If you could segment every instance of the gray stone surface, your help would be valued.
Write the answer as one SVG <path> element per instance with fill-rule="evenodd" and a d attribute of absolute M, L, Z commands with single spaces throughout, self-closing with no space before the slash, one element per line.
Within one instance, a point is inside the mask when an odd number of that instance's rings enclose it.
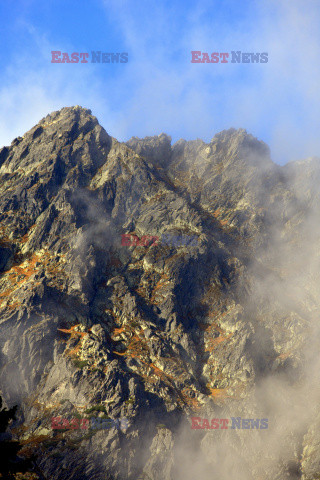
<path fill-rule="evenodd" d="M 318 386 L 319 316 L 319 159 L 314 158 L 280 167 L 272 162 L 268 147 L 242 129 L 222 131 L 209 142 L 180 140 L 171 147 L 171 138 L 165 134 L 121 143 L 107 134 L 90 111 L 80 107 L 68 107 L 47 116 L 26 134 L 0 150 L 0 385 L 7 405 L 19 404 L 19 418 L 13 435 L 25 444 L 24 454 L 35 453 L 39 477 L 54 479 L 126 479 L 173 480 L 202 479 L 291 479 L 314 480 L 319 477 L 319 392 Z M 128 430 L 51 430 L 51 417 L 128 418 Z M 255 430 L 192 430 L 190 416 L 205 418 L 269 418 L 269 427 L 266 432 Z M 198 240 L 191 245 L 120 246 L 122 234 L 192 236 Z"/>

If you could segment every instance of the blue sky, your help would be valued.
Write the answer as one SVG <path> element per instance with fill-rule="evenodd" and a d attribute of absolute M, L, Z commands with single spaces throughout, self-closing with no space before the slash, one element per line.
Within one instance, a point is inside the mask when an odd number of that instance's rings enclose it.
<path fill-rule="evenodd" d="M 230 127 L 243 128 L 269 144 L 273 160 L 281 164 L 313 155 L 320 156 L 319 114 L 320 108 L 320 3 L 316 0 L 199 1 L 179 0 L 164 1 L 144 0 L 93 0 L 85 2 L 70 0 L 55 0 L 43 2 L 36 0 L 19 0 L 15 2 L 1 2 L 0 53 L 0 145 L 10 144 L 13 138 L 24 133 L 48 113 L 64 106 L 79 105 L 90 108 L 109 134 L 124 142 L 132 136 L 142 137 L 166 132 L 171 135 L 174 143 L 180 138 L 191 139 L 200 138 L 208 142 L 217 132 Z M 269 60 L 268 64 L 191 64 L 191 50 L 211 53 L 238 50 L 245 52 L 268 52 Z M 66 52 L 129 52 L 129 61 L 125 64 L 51 64 L 51 49 Z"/>

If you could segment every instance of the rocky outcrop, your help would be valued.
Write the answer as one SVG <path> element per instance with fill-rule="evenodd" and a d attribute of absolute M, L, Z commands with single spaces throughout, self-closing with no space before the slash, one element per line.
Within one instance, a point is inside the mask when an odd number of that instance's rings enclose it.
<path fill-rule="evenodd" d="M 173 145 L 166 134 L 121 143 L 107 134 L 90 111 L 80 107 L 69 107 L 48 115 L 26 134 L 0 150 L 0 307 L 1 389 L 8 405 L 19 404 L 19 418 L 11 431 L 24 446 L 21 455 L 35 455 L 36 474 L 51 479 L 166 479 L 211 478 L 213 469 L 220 478 L 309 479 L 319 476 L 316 427 L 319 399 L 315 386 L 318 347 L 319 211 L 317 180 L 320 174 L 319 160 L 311 159 L 281 167 L 273 164 L 268 147 L 242 129 L 222 131 L 209 142 L 180 140 Z M 208 419 L 220 418 L 269 419 L 268 430 L 240 429 L 217 430 L 208 428 L 192 429 L 191 416 Z M 115 421 L 110 428 L 69 428 L 72 418 L 96 422 L 100 419 L 128 420 L 127 428 L 118 428 Z M 159 237 L 153 244 L 121 245 L 121 234 Z M 162 235 L 192 235 L 196 242 L 174 245 L 160 241 Z M 65 418 L 65 428 L 52 428 L 52 418 Z"/>

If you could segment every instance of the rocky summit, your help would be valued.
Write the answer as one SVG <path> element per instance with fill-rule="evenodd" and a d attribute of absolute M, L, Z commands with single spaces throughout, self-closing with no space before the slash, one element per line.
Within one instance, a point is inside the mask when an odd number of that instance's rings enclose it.
<path fill-rule="evenodd" d="M 107 134 L 90 111 L 76 105 L 51 113 L 25 134 L 0 150 L 0 394 L 8 408 L 19 405 L 5 435 L 20 443 L 19 458 L 32 461 L 28 472 L 14 478 L 69 480 L 231 480 L 314 480 L 320 477 L 319 289 L 320 271 L 320 207 L 319 198 L 320 160 L 314 157 L 280 166 L 273 163 L 268 146 L 243 130 L 229 129 L 216 134 L 208 144 L 201 140 L 172 142 L 167 134 L 143 138 L 134 137 L 124 144 Z"/>

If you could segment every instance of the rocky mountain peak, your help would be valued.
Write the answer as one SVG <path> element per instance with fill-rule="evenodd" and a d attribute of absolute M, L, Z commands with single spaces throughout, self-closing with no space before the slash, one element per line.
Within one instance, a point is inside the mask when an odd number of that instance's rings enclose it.
<path fill-rule="evenodd" d="M 145 158 L 156 166 L 160 167 L 165 168 L 169 165 L 171 158 L 171 137 L 164 133 L 154 136 L 148 136 L 142 139 L 137 137 L 132 137 L 126 144 L 131 148 L 139 155 Z"/>
<path fill-rule="evenodd" d="M 20 404 L 12 435 L 23 444 L 22 455 L 34 455 L 36 468 L 33 478 L 67 479 L 162 480 L 211 479 L 213 469 L 221 479 L 244 478 L 306 480 L 320 475 L 317 451 L 320 421 L 318 389 L 319 247 L 317 180 L 317 160 L 281 168 L 271 162 L 268 147 L 242 129 L 230 129 L 216 134 L 210 142 L 180 140 L 171 147 L 171 137 L 165 134 L 142 138 L 133 137 L 124 144 L 109 136 L 88 109 L 68 106 L 43 118 L 35 127 L 0 151 L 0 391 L 8 405 Z M 210 419 L 243 419 L 244 428 L 216 429 Z M 270 430 L 253 427 L 262 420 L 269 419 Z M 293 398 L 297 409 L 290 415 Z"/>
<path fill-rule="evenodd" d="M 210 145 L 214 151 L 218 152 L 222 150 L 225 156 L 244 160 L 252 164 L 271 163 L 269 147 L 262 141 L 260 141 L 252 135 L 247 133 L 246 129 L 238 129 L 230 128 L 232 129 L 225 130 L 215 135 L 211 141 Z"/>
<path fill-rule="evenodd" d="M 50 163 L 60 157 L 69 167 L 73 167 L 77 165 L 82 165 L 87 168 L 94 168 L 100 165 L 99 160 L 92 156 L 89 162 L 92 165 L 86 165 L 85 153 L 94 144 L 99 147 L 106 148 L 110 143 L 111 139 L 105 131 L 99 124 L 96 118 L 92 116 L 90 110 L 78 106 L 76 107 L 66 107 L 59 110 L 48 115 L 44 118 L 34 127 L 27 132 L 21 137 L 16 138 L 12 143 L 10 147 L 5 147 L 0 151 L 1 167 L 1 173 L 13 173 L 20 169 L 26 174 L 30 174 L 36 170 L 38 173 Z"/>

